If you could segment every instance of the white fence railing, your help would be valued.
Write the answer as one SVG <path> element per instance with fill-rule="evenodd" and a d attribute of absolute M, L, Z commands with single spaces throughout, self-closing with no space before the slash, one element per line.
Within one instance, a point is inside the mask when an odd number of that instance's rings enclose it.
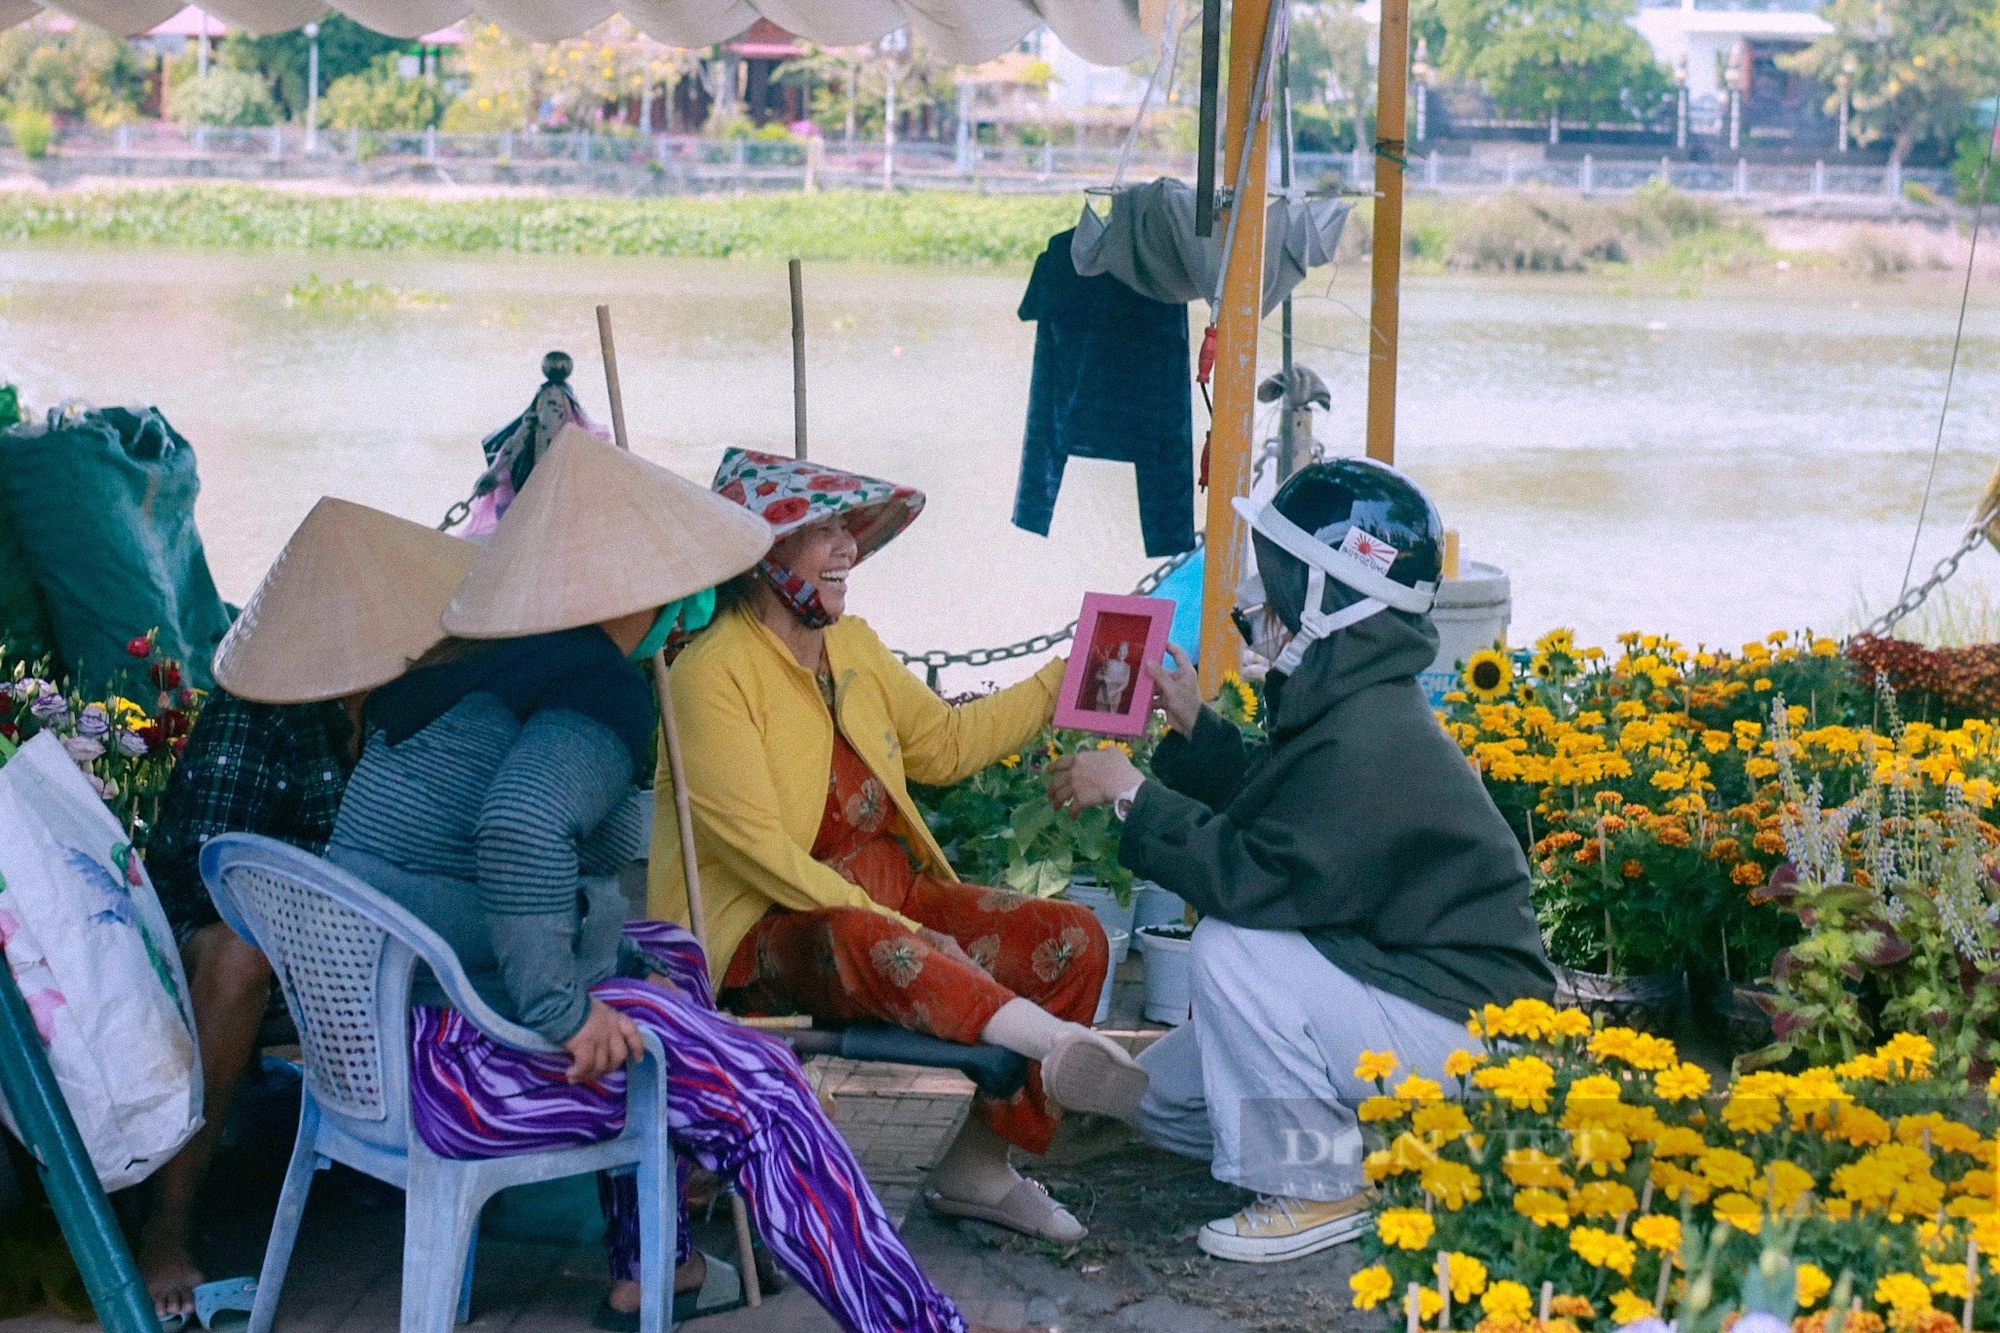
<path fill-rule="evenodd" d="M 690 136 L 517 131 L 486 134 L 357 131 L 279 126 L 227 129 L 140 121 L 111 128 L 64 127 L 55 149 L 63 157 L 116 159 L 135 174 L 191 159 L 248 164 L 257 160 L 333 168 L 340 162 L 428 163 L 449 178 L 458 168 L 486 171 L 620 167 L 657 173 L 690 188 L 795 188 L 807 182 L 1019 189 L 1073 189 L 1080 181 L 1108 181 L 1117 169 L 1118 151 L 1107 147 L 1012 146 L 926 141 L 900 143 L 702 138 Z M 1956 183 L 1945 169 L 1842 165 L 1838 157 L 1806 165 L 1756 165 L 1743 158 L 1713 162 L 1582 158 L 1550 162 L 1536 149 L 1502 156 L 1448 156 L 1416 144 L 1405 180 L 1414 191 L 1477 192 L 1532 185 L 1591 194 L 1627 192 L 1659 179 L 1685 191 L 1744 196 L 1900 196 L 1909 181 L 1948 196 Z M 1295 155 L 1295 178 L 1310 188 L 1374 189 L 1374 156 L 1360 149 L 1350 153 Z M 1127 165 L 1128 179 L 1194 175 L 1194 153 L 1136 153 Z"/>

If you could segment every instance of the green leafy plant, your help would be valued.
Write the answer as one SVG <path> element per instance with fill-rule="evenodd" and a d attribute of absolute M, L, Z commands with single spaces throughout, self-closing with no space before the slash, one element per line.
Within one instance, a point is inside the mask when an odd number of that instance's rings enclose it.
<path fill-rule="evenodd" d="M 270 125 L 278 116 L 266 80 L 256 74 L 218 64 L 206 76 L 182 81 L 172 88 L 169 98 L 169 115 L 181 124 L 220 127 L 245 127 Z"/>
<path fill-rule="evenodd" d="M 7 126 L 16 146 L 29 160 L 39 160 L 47 155 L 53 138 L 54 122 L 49 113 L 30 105 L 18 105 L 7 116 Z"/>
<path fill-rule="evenodd" d="M 319 108 L 327 124 L 336 129 L 374 131 L 414 131 L 437 125 L 444 108 L 444 97 L 435 81 L 401 76 L 395 54 L 386 54 L 376 57 L 366 72 L 348 75 L 331 83 Z"/>

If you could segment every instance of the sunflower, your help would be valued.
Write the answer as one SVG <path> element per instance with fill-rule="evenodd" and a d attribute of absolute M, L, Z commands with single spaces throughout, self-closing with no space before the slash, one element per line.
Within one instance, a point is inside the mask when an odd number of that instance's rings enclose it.
<path fill-rule="evenodd" d="M 1472 654 L 1461 677 L 1471 694 L 1480 701 L 1490 703 L 1505 697 L 1511 688 L 1513 675 L 1511 663 L 1507 654 L 1496 649 L 1485 649 Z"/>

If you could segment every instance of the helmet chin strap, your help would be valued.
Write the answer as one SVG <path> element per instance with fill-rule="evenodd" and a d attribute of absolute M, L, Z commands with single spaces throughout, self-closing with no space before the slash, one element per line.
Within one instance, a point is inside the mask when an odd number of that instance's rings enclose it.
<path fill-rule="evenodd" d="M 1289 674 L 1295 671 L 1312 644 L 1388 608 L 1386 603 L 1371 597 L 1362 599 L 1330 614 L 1321 611 L 1326 575 L 1318 566 L 1310 566 L 1304 606 L 1300 615 L 1300 630 L 1290 640 L 1271 667 L 1273 671 Z"/>

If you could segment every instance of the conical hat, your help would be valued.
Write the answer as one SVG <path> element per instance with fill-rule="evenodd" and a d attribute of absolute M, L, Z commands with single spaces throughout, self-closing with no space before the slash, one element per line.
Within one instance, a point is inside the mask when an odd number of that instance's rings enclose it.
<path fill-rule="evenodd" d="M 216 681 L 234 695 L 264 703 L 305 703 L 366 691 L 392 680 L 443 637 L 437 618 L 479 553 L 478 545 L 359 504 L 324 496 L 304 519 L 218 648 L 211 664 Z"/>
<path fill-rule="evenodd" d="M 754 566 L 772 544 L 770 527 L 746 510 L 671 472 L 600 441 L 579 427 L 563 429 L 534 469 L 443 615 L 443 628 L 453 636 L 478 639 L 514 637 L 577 628 L 661 606 L 719 584 Z"/>

